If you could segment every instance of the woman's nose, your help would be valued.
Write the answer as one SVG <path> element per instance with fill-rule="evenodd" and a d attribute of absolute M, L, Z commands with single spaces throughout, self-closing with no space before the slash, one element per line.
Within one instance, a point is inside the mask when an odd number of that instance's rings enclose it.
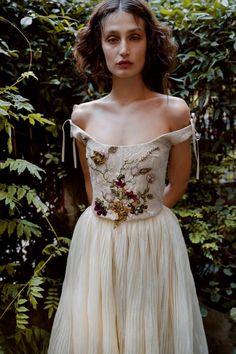
<path fill-rule="evenodd" d="M 129 46 L 126 40 L 122 40 L 120 44 L 120 55 L 123 57 L 127 56 L 129 53 Z"/>

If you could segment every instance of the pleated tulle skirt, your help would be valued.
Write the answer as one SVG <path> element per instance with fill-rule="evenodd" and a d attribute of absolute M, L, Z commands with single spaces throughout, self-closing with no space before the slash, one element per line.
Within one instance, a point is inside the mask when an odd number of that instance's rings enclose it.
<path fill-rule="evenodd" d="M 186 248 L 178 222 L 173 213 L 165 206 L 157 216 L 143 220 L 125 222 L 114 229 L 112 221 L 96 217 L 90 207 L 81 215 L 76 225 L 69 254 L 65 278 L 61 298 L 52 329 L 48 354 L 207 354 L 208 351 L 194 283 L 191 272 Z"/>

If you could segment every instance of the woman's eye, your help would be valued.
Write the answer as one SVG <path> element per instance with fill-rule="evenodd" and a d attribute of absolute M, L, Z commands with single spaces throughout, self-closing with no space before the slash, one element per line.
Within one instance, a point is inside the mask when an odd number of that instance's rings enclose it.
<path fill-rule="evenodd" d="M 140 36 L 133 36 L 129 38 L 131 39 L 129 40 L 136 41 L 141 39 Z"/>
<path fill-rule="evenodd" d="M 112 44 L 117 42 L 119 40 L 115 37 L 111 37 L 107 39 L 108 42 Z"/>

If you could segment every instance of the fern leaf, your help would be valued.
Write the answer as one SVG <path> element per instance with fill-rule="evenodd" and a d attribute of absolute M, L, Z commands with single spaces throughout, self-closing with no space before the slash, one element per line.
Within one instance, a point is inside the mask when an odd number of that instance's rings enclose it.
<path fill-rule="evenodd" d="M 55 311 L 56 311 L 58 306 L 59 300 L 59 295 L 58 288 L 54 287 L 48 289 L 48 293 L 45 299 L 44 305 L 45 303 L 44 309 L 47 310 L 48 310 L 48 318 L 50 319 Z"/>

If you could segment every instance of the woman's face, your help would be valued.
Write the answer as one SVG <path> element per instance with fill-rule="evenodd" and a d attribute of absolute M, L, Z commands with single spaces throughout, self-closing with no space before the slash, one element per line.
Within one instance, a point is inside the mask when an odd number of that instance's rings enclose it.
<path fill-rule="evenodd" d="M 124 78 L 129 78 L 137 76 L 141 76 L 142 71 L 145 64 L 147 44 L 147 41 L 144 21 L 140 18 L 136 18 L 131 14 L 118 10 L 104 19 L 102 25 L 102 45 L 107 67 L 113 77 Z"/>

